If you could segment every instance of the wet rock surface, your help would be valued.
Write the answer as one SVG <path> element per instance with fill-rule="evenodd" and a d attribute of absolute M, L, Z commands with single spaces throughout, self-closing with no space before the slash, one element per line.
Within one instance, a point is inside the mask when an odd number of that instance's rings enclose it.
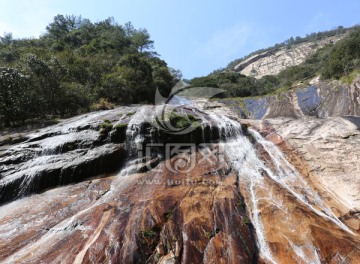
<path fill-rule="evenodd" d="M 0 222 L 0 261 L 6 263 L 52 263 L 56 262 L 67 263 L 100 263 L 104 262 L 119 263 L 238 263 L 256 263 L 258 255 L 253 230 L 246 214 L 241 195 L 237 191 L 235 174 L 214 173 L 215 169 L 213 165 L 204 163 L 192 170 L 190 174 L 169 171 L 163 162 L 150 172 L 125 176 L 113 175 L 58 188 L 13 202 L 1 207 Z"/>
<path fill-rule="evenodd" d="M 346 153 L 357 153 L 358 129 L 356 117 L 325 119 L 307 118 L 306 122 L 296 119 L 240 120 L 229 108 L 217 107 L 203 110 L 188 105 L 173 107 L 170 112 L 161 110 L 162 118 L 155 114 L 159 106 L 135 106 L 88 114 L 64 121 L 57 125 L 24 135 L 25 141 L 13 144 L 4 144 L 0 150 L 1 195 L 0 218 L 0 262 L 5 263 L 360 263 L 360 223 L 355 207 L 350 208 L 349 202 L 356 204 L 355 198 L 336 191 L 335 186 L 347 186 L 345 182 L 332 181 L 340 170 L 328 170 L 335 173 L 325 175 L 315 166 L 319 163 L 329 169 L 335 158 L 344 161 Z M 334 145 L 326 158 L 311 152 L 327 142 Z M 343 170 L 357 169 L 356 155 L 341 166 Z M 338 145 L 347 146 L 342 152 L 337 153 Z M 352 194 L 354 183 L 347 192 Z"/>
<path fill-rule="evenodd" d="M 354 204 L 349 204 L 346 200 L 349 190 L 356 190 L 360 185 L 354 182 L 343 181 L 339 173 L 331 175 L 333 180 L 325 179 L 323 174 L 313 167 L 325 162 L 314 156 L 312 160 L 308 160 L 309 155 L 305 156 L 295 144 L 284 135 L 278 125 L 272 126 L 271 120 L 264 125 L 260 125 L 260 130 L 268 140 L 278 147 L 295 169 L 302 175 L 303 179 L 292 182 L 295 192 L 299 193 L 305 202 L 301 202 L 298 195 L 294 200 L 286 186 L 269 183 L 266 196 L 276 199 L 264 199 L 263 216 L 269 220 L 263 220 L 268 236 L 270 246 L 275 254 L 275 258 L 280 263 L 303 261 L 305 263 L 340 263 L 344 262 L 353 263 L 359 262 L 359 240 L 360 222 L 358 216 L 349 217 L 349 213 L 353 211 Z M 315 137 L 309 135 L 306 140 L 313 149 L 317 147 Z M 320 205 L 318 198 L 323 199 L 323 206 L 319 212 L 315 209 Z M 335 156 L 338 150 L 333 150 L 323 156 Z M 287 252 L 290 246 L 296 253 L 289 256 Z M 324 120 L 324 126 L 331 126 L 331 120 Z M 330 135 L 337 129 L 332 130 L 327 127 L 326 129 Z M 277 225 L 271 224 L 271 219 L 277 219 Z M 283 198 L 279 199 L 284 193 L 288 193 Z M 312 199 L 311 194 L 316 194 Z M 325 218 L 323 213 L 327 214 Z"/>
<path fill-rule="evenodd" d="M 303 157 L 310 166 L 312 171 L 318 176 L 318 181 L 331 192 L 335 194 L 341 200 L 351 209 L 357 211 L 360 207 L 360 131 L 357 125 L 359 117 L 337 117 L 322 119 L 315 118 L 299 119 L 269 119 L 267 121 L 276 131 L 297 153 Z"/>
<path fill-rule="evenodd" d="M 88 178 L 119 169 L 123 165 L 126 158 L 126 152 L 123 144 L 111 144 L 105 140 L 101 140 L 100 125 L 104 119 L 112 119 L 119 118 L 118 115 L 125 114 L 129 109 L 123 109 L 92 113 L 64 121 L 57 125 L 46 128 L 30 133 L 24 135 L 25 140 L 20 143 L 7 145 L 2 146 L 0 150 L 0 203 L 4 203 L 31 193 L 37 193 L 53 187 L 64 185 L 81 181 Z"/>
<path fill-rule="evenodd" d="M 319 82 L 311 86 L 295 89 L 288 92 L 284 92 L 278 95 L 271 95 L 258 98 L 240 98 L 236 100 L 232 99 L 220 99 L 219 103 L 231 109 L 235 114 L 241 118 L 256 119 L 261 119 L 282 117 L 301 118 L 305 116 L 312 116 L 324 118 L 326 117 L 347 116 L 360 116 L 360 77 L 358 76 L 351 85 L 342 84 L 338 81 L 326 82 Z"/>
<path fill-rule="evenodd" d="M 4 145 L 0 149 L 0 204 L 4 203 L 29 194 L 38 193 L 46 189 L 77 182 L 105 173 L 117 171 L 124 165 L 127 160 L 139 155 L 138 150 L 144 155 L 147 150 L 146 146 L 152 143 L 158 144 L 156 148 L 151 149 L 153 157 L 160 154 L 164 157 L 165 143 L 174 143 L 178 144 L 187 143 L 195 144 L 218 141 L 221 136 L 217 126 L 206 113 L 190 107 L 171 108 L 163 113 L 161 107 L 149 106 L 120 108 L 107 111 L 92 113 L 66 120 L 57 125 L 22 135 L 23 142 L 18 143 L 4 141 Z M 167 116 L 162 120 L 155 119 L 154 112 L 158 111 Z M 179 129 L 179 133 L 171 133 L 175 129 Z M 142 141 L 137 141 L 136 136 L 140 136 Z M 187 133 L 181 133 L 183 129 L 188 129 Z M 136 149 L 134 153 L 130 149 Z"/>
<path fill-rule="evenodd" d="M 262 160 L 276 172 L 272 177 L 268 172 L 263 173 L 270 177 L 258 184 L 255 193 L 258 203 L 257 214 L 261 214 L 264 233 L 268 243 L 268 256 L 272 256 L 275 263 L 340 263 L 344 262 L 353 263 L 359 262 L 358 236 L 349 240 L 349 233 L 338 230 L 344 228 L 338 219 L 356 233 L 360 231 L 359 212 L 359 204 L 360 172 L 358 164 L 360 152 L 358 148 L 359 142 L 359 117 L 351 116 L 320 118 L 309 116 L 305 116 L 301 118 L 279 117 L 260 120 L 246 119 L 238 119 L 244 130 L 256 129 L 282 153 L 283 157 L 274 155 L 278 152 L 262 139 L 252 139 Z M 246 185 L 240 185 L 241 192 L 251 213 L 253 209 L 251 195 L 246 189 Z M 220 106 L 212 110 L 220 115 L 237 115 L 228 107 Z M 298 176 L 292 179 L 293 172 L 285 170 L 288 161 L 295 170 Z M 316 209 L 318 199 L 322 200 L 322 209 Z M 326 218 L 321 212 L 328 212 Z M 278 166 L 282 169 L 276 173 Z M 252 138 L 251 132 L 248 138 Z"/>

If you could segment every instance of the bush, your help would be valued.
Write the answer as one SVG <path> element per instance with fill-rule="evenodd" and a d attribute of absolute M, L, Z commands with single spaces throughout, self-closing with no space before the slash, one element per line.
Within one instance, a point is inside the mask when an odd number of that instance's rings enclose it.
<path fill-rule="evenodd" d="M 330 52 L 328 58 L 323 62 L 322 69 L 322 78 L 333 78 L 338 79 L 345 75 L 349 75 L 352 71 L 360 66 L 360 28 L 357 28 L 346 38 L 336 43 Z"/>
<path fill-rule="evenodd" d="M 172 113 L 167 113 L 165 116 L 164 121 L 170 123 L 170 125 L 176 128 L 180 129 L 184 129 L 190 126 L 196 127 L 199 125 L 198 121 L 199 121 L 194 115 L 188 114 L 181 114 L 174 112 L 170 112 Z"/>
<path fill-rule="evenodd" d="M 105 121 L 104 119 L 104 122 L 100 124 L 99 129 L 100 127 L 100 135 L 103 136 L 108 135 L 108 133 L 112 130 L 113 126 L 111 122 L 112 121 L 110 121 L 106 119 Z"/>
<path fill-rule="evenodd" d="M 46 28 L 46 33 L 38 39 L 12 39 L 12 34 L 6 34 L 0 38 L 0 65 L 6 65 L 8 70 L 16 65 L 16 69 L 1 76 L 2 80 L 0 95 L 0 120 L 4 126 L 22 122 L 29 118 L 38 118 L 71 115 L 90 110 L 111 109 L 117 104 L 121 105 L 125 104 L 145 102 L 154 102 L 157 87 L 164 96 L 169 93 L 179 73 L 171 74 L 167 65 L 153 50 L 153 42 L 145 29 L 136 29 L 129 23 L 124 26 L 119 25 L 111 18 L 95 23 L 81 17 L 57 15 L 52 22 Z M 4 76 L 12 76 L 12 79 Z"/>
<path fill-rule="evenodd" d="M 93 104 L 91 107 L 92 110 L 107 110 L 114 109 L 115 105 L 107 100 L 108 99 L 102 98 L 100 98 L 98 102 L 98 103 Z"/>
<path fill-rule="evenodd" d="M 36 107 L 36 95 L 31 88 L 30 78 L 26 75 L 16 69 L 10 68 L 0 68 L 0 125 L 8 126 L 13 124 L 17 124 L 23 122 L 28 118 L 32 117 L 33 113 L 33 107 Z"/>
<path fill-rule="evenodd" d="M 79 83 L 61 83 L 60 88 L 62 91 L 63 96 L 60 98 L 62 102 L 59 106 L 59 111 L 62 116 L 69 114 L 76 114 L 87 111 L 91 108 L 89 106 L 91 99 L 87 87 Z"/>

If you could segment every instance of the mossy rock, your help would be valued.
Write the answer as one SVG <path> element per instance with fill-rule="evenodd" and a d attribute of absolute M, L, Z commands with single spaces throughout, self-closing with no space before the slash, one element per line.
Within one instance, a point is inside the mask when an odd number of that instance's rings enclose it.
<path fill-rule="evenodd" d="M 110 131 L 112 130 L 113 126 L 111 122 L 107 119 L 105 119 L 99 126 L 99 134 L 100 134 L 99 138 L 101 141 L 106 139 Z"/>
<path fill-rule="evenodd" d="M 109 132 L 113 127 L 112 123 L 108 120 L 106 120 L 108 119 L 104 120 L 104 122 L 99 125 L 100 131 L 100 133 Z"/>
<path fill-rule="evenodd" d="M 117 123 L 113 128 L 113 129 L 110 133 L 110 141 L 113 143 L 122 143 L 126 141 L 126 133 L 128 125 L 128 123 Z"/>
<path fill-rule="evenodd" d="M 134 115 L 136 112 L 137 111 L 131 111 L 127 113 L 126 114 L 127 117 Z"/>
<path fill-rule="evenodd" d="M 199 121 L 201 120 L 200 119 L 191 114 L 181 114 L 174 112 L 170 112 L 172 113 L 167 113 L 165 116 L 165 122 L 169 122 L 173 127 L 180 129 L 184 129 L 188 127 L 193 126 L 197 127 L 200 125 Z"/>

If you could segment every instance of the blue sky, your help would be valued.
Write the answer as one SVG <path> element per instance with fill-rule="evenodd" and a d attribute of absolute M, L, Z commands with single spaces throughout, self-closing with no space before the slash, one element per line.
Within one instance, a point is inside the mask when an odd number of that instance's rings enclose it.
<path fill-rule="evenodd" d="M 332 29 L 340 25 L 347 27 L 360 23 L 360 0 L 344 0 L 340 1 L 324 0 L 280 1 L 256 0 L 191 0 L 104 0 L 100 1 L 84 0 L 71 1 L 67 0 L 0 0 L 0 34 L 11 31 L 16 38 L 38 36 L 45 31 L 46 25 L 50 23 L 55 15 L 59 14 L 80 15 L 94 22 L 105 19 L 111 16 L 121 24 L 131 21 L 136 28 L 146 28 L 155 42 L 155 49 L 167 63 L 171 67 L 181 70 L 185 78 L 189 78 L 206 75 L 214 70 L 225 66 L 231 61 L 258 49 L 267 47 L 283 41 L 292 36 L 304 36 L 309 33 Z"/>

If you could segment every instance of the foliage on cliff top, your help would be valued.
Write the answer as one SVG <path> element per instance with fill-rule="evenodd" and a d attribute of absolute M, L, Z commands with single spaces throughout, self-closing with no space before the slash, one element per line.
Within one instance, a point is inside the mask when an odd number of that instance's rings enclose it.
<path fill-rule="evenodd" d="M 228 64 L 225 68 L 225 69 L 229 70 L 233 70 L 235 66 L 249 58 L 257 54 L 260 54 L 266 52 L 270 52 L 274 53 L 280 49 L 285 47 L 289 48 L 293 45 L 295 45 L 307 42 L 315 42 L 321 40 L 325 38 L 332 37 L 338 35 L 344 34 L 353 28 L 344 28 L 343 26 L 339 26 L 335 29 L 321 32 L 314 32 L 310 34 L 308 34 L 304 37 L 297 36 L 295 37 L 291 37 L 288 39 L 280 43 L 278 43 L 273 46 L 266 48 L 257 50 L 241 58 L 233 60 L 233 61 Z"/>
<path fill-rule="evenodd" d="M 174 70 L 167 67 L 166 62 L 160 59 L 153 46 L 154 42 L 145 28 L 135 29 L 130 22 L 120 25 L 110 18 L 95 23 L 81 17 L 57 15 L 52 22 L 46 28 L 46 32 L 40 38 L 22 39 L 14 39 L 11 33 L 5 33 L 0 39 L 0 126 L 21 124 L 25 120 L 31 118 L 41 118 L 45 116 L 67 116 L 90 110 L 95 107 L 101 108 L 106 101 L 106 107 L 113 104 L 144 103 L 153 101 L 157 87 L 164 96 L 170 91 L 180 74 Z"/>
<path fill-rule="evenodd" d="M 215 71 L 207 76 L 194 78 L 190 82 L 192 86 L 214 87 L 223 89 L 227 92 L 219 97 L 239 97 L 260 96 L 269 94 L 282 92 L 292 88 L 299 84 L 306 84 L 312 78 L 318 75 L 323 79 L 339 79 L 345 76 L 349 76 L 355 70 L 360 69 L 360 27 L 352 27 L 348 36 L 334 44 L 329 44 L 319 49 L 302 63 L 296 66 L 286 68 L 277 75 L 271 76 L 265 76 L 260 79 L 255 79 L 254 77 L 246 76 L 231 70 Z M 310 36 L 323 36 L 319 33 L 310 35 Z M 350 78 L 342 78 L 347 80 Z"/>

